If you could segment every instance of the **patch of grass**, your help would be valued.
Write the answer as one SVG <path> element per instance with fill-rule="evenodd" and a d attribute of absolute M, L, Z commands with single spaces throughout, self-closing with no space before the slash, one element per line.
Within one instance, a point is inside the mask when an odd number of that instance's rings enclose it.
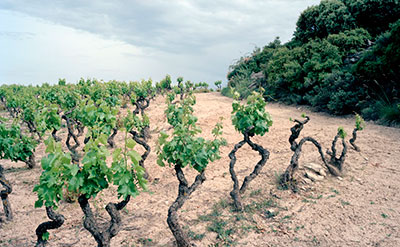
<path fill-rule="evenodd" d="M 304 229 L 304 225 L 300 225 L 302 226 L 295 226 L 297 227 L 293 230 L 296 232 L 297 232 L 302 229 Z"/>
<path fill-rule="evenodd" d="M 187 233 L 189 238 L 191 238 L 193 240 L 202 240 L 204 238 L 205 234 L 205 233 L 198 234 L 193 231 L 189 229 L 188 229 Z"/>
<path fill-rule="evenodd" d="M 289 189 L 289 185 L 287 184 L 283 184 L 281 183 L 283 174 L 285 173 L 281 171 L 280 172 L 276 172 L 275 170 L 274 175 L 274 181 L 277 186 L 277 189 L 280 190 L 287 190 Z M 292 180 L 293 184 L 297 184 L 297 181 L 293 181 Z"/>
<path fill-rule="evenodd" d="M 259 189 L 251 191 L 250 196 L 250 197 L 254 197 L 260 195 L 262 191 L 262 189 Z"/>
<path fill-rule="evenodd" d="M 386 214 L 382 213 L 381 215 L 383 218 L 387 218 L 390 217 Z"/>
<path fill-rule="evenodd" d="M 341 204 L 344 206 L 350 205 L 350 202 L 344 201 L 345 200 L 340 200 Z"/>
<path fill-rule="evenodd" d="M 289 223 L 292 216 L 288 215 L 285 216 L 280 219 L 281 224 L 282 223 Z"/>
<path fill-rule="evenodd" d="M 268 219 L 272 218 L 278 215 L 279 213 L 280 212 L 271 211 L 267 210 L 266 212 L 265 210 L 264 216 Z"/>
<path fill-rule="evenodd" d="M 261 228 L 258 221 L 254 217 L 256 216 L 264 218 L 272 218 L 278 215 L 281 210 L 289 210 L 285 207 L 281 207 L 278 202 L 272 197 L 256 200 L 256 198 L 252 199 L 248 204 L 245 204 L 243 212 L 236 212 L 233 203 L 226 199 L 222 199 L 214 204 L 210 213 L 203 215 L 199 215 L 195 223 L 203 222 L 207 222 L 207 231 L 213 232 L 217 234 L 216 243 L 207 246 L 235 246 L 239 243 L 235 241 L 244 235 L 246 235 L 250 232 L 261 233 L 265 232 L 265 229 Z M 262 190 L 260 188 L 249 193 L 249 197 L 251 198 L 261 194 Z M 280 219 L 281 223 L 288 223 L 292 216 L 285 216 Z M 198 237 L 198 238 L 205 237 L 201 234 L 196 234 L 189 231 L 189 235 L 193 238 Z"/>
<path fill-rule="evenodd" d="M 136 241 L 143 246 L 154 246 L 154 244 L 155 244 L 151 238 L 140 238 Z"/>
<path fill-rule="evenodd" d="M 335 190 L 337 189 L 331 188 L 331 192 L 333 192 L 338 195 L 340 194 L 339 191 Z"/>
<path fill-rule="evenodd" d="M 244 212 L 249 213 L 254 213 L 257 211 L 262 211 L 263 209 L 270 208 L 274 208 L 278 207 L 278 203 L 274 200 L 272 199 L 268 199 L 261 202 L 252 201 L 252 202 L 244 207 Z"/>
<path fill-rule="evenodd" d="M 313 200 L 309 200 L 304 198 L 302 201 L 302 202 L 307 203 L 311 203 L 316 204 L 317 202 Z"/>
<path fill-rule="evenodd" d="M 209 226 L 208 226 L 207 230 L 217 233 L 217 239 L 223 241 L 224 244 L 233 244 L 234 242 L 231 236 L 234 232 L 235 234 L 235 229 L 232 228 L 228 226 L 228 222 L 225 222 L 227 221 L 216 219 L 218 220 L 213 221 L 211 225 Z"/>
<path fill-rule="evenodd" d="M 307 198 L 317 200 L 322 198 L 324 196 L 322 194 L 316 197 L 312 196 L 313 195 L 307 196 Z"/>

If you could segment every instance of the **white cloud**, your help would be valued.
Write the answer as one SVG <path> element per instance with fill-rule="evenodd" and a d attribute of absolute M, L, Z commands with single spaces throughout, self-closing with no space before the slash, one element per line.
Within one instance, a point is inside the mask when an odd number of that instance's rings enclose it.
<path fill-rule="evenodd" d="M 234 59 L 251 52 L 254 46 L 263 46 L 279 35 L 284 42 L 290 39 L 295 27 L 295 23 L 300 13 L 308 6 L 320 2 L 316 0 L 263 0 L 182 1 L 178 0 L 170 1 L 155 0 L 149 1 L 138 0 L 134 1 L 80 1 L 76 0 L 64 1 L 44 0 L 40 1 L 24 0 L 1 0 L 0 5 L 0 18 L 5 20 L 0 25 L 0 40 L 8 40 L 7 46 L 11 49 L 16 46 L 10 40 L 12 36 L 27 39 L 41 40 L 42 44 L 36 42 L 37 48 L 29 44 L 32 49 L 42 50 L 41 45 L 54 50 L 63 47 L 65 54 L 56 52 L 62 62 L 65 57 L 77 57 L 77 65 L 92 62 L 98 65 L 84 65 L 93 70 L 79 76 L 98 73 L 100 67 L 110 72 L 99 72 L 98 78 L 106 74 L 108 79 L 113 72 L 116 80 L 131 76 L 152 77 L 158 81 L 167 73 L 177 76 L 182 75 L 193 81 L 208 81 L 211 85 L 214 80 L 224 80 L 229 66 Z M 62 75 L 82 73 L 82 68 L 77 69 L 71 64 L 66 65 L 56 59 L 37 61 L 36 65 Z M 43 34 L 41 24 L 57 35 L 69 34 L 66 38 Z M 24 13 L 18 17 L 26 22 L 16 26 L 10 15 L 16 16 L 16 13 Z M 32 56 L 39 53 L 27 53 L 23 56 Z M 120 60 L 112 63 L 102 60 Z M 33 61 L 22 56 L 23 61 Z M 97 44 L 103 44 L 103 49 L 98 48 Z M 67 41 L 70 47 L 61 45 Z M 129 68 L 140 72 L 128 72 Z M 18 49 L 24 49 L 21 43 Z M 0 74 L 0 82 L 4 80 Z"/>

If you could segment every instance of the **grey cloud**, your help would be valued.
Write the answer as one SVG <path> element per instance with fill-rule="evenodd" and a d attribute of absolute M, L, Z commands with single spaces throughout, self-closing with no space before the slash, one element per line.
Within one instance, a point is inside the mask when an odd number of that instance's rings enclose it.
<path fill-rule="evenodd" d="M 273 37 L 282 34 L 287 39 L 294 30 L 282 32 L 288 26 L 293 26 L 299 11 L 315 1 L 272 0 L 264 1 L 245 1 L 241 0 L 223 1 L 143 1 L 139 0 L 133 1 L 63 1 L 45 0 L 39 1 L 17 0 L 7 0 L 0 2 L 0 8 L 22 12 L 34 16 L 49 20 L 56 23 L 102 35 L 103 37 L 122 40 L 136 46 L 146 47 L 173 52 L 187 52 L 194 49 L 200 52 L 208 46 L 224 44 L 228 40 L 236 40 L 240 43 L 265 42 L 271 41 Z"/>
<path fill-rule="evenodd" d="M 317 4 L 320 0 L 200 0 L 187 1 L 175 0 L 119 0 L 109 1 L 95 0 L 91 1 L 69 0 L 0 0 L 0 9 L 18 12 L 54 23 L 95 34 L 107 39 L 122 41 L 141 49 L 141 54 L 125 52 L 121 55 L 133 60 L 139 57 L 145 60 L 160 74 L 173 73 L 187 77 L 187 79 L 211 82 L 225 78 L 229 66 L 234 60 L 250 52 L 256 46 L 262 46 L 273 40 L 276 36 L 280 36 L 283 41 L 290 39 L 293 33 L 298 16 L 308 5 Z"/>

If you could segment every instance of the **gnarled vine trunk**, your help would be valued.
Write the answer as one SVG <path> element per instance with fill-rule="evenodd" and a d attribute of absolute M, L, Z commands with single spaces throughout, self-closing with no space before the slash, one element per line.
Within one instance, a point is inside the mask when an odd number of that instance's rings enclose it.
<path fill-rule="evenodd" d="M 47 240 L 43 239 L 44 234 L 48 232 L 48 230 L 55 229 L 56 229 L 62 226 L 65 220 L 64 216 L 63 215 L 56 212 L 54 210 L 52 207 L 46 207 L 46 211 L 48 218 L 52 220 L 42 223 L 38 226 L 36 230 L 37 240 L 36 247 L 43 247 L 47 244 Z"/>
<path fill-rule="evenodd" d="M 330 173 L 335 176 L 339 176 L 341 172 L 347 150 L 347 146 L 343 138 L 342 140 L 343 148 L 342 155 L 338 158 L 336 158 L 336 143 L 339 137 L 339 134 L 336 135 L 332 143 L 332 151 L 327 150 L 327 154 L 331 156 L 331 160 L 327 161 L 323 152 L 321 144 L 312 137 L 303 137 L 298 144 L 295 140 L 299 137 L 300 133 L 304 126 L 310 119 L 307 115 L 305 121 L 294 120 L 297 124 L 291 128 L 291 135 L 289 138 L 289 142 L 291 145 L 291 150 L 294 151 L 291 159 L 290 164 L 280 178 L 279 184 L 284 188 L 290 188 L 293 192 L 297 192 L 297 186 L 294 179 L 294 173 L 298 170 L 299 166 L 299 160 L 301 153 L 303 145 L 307 142 L 311 142 L 317 148 L 321 158 L 324 164 L 327 168 Z"/>
<path fill-rule="evenodd" d="M 176 174 L 179 184 L 178 196 L 174 202 L 170 207 L 168 211 L 168 216 L 167 221 L 168 225 L 176 240 L 177 247 L 189 247 L 191 246 L 187 235 L 183 232 L 182 228 L 179 223 L 178 218 L 178 210 L 182 207 L 184 203 L 189 197 L 197 188 L 200 185 L 204 182 L 206 178 L 203 170 L 199 175 L 197 175 L 194 182 L 190 187 L 187 181 L 183 172 L 180 164 L 176 164 L 175 167 Z"/>
<path fill-rule="evenodd" d="M 335 168 L 330 168 L 337 174 L 335 174 L 330 171 L 333 174 L 331 175 L 339 176 L 342 171 L 346 156 L 347 152 L 347 145 L 345 141 L 345 139 L 340 137 L 339 132 L 335 137 L 332 143 L 331 150 L 327 150 L 326 152 L 331 158 L 329 164 Z M 339 138 L 343 139 L 342 140 L 342 145 L 343 147 L 341 155 L 340 154 L 339 158 L 335 157 L 337 156 L 336 144 Z"/>
<path fill-rule="evenodd" d="M 84 226 L 91 234 L 95 239 L 98 244 L 98 247 L 111 247 L 110 243 L 111 239 L 117 235 L 120 230 L 121 224 L 121 220 L 120 211 L 126 206 L 130 199 L 130 195 L 124 200 L 118 203 L 108 203 L 106 207 L 106 212 L 110 215 L 111 219 L 108 225 L 100 229 L 100 227 L 95 219 L 88 200 L 85 195 L 81 195 L 78 200 L 80 206 L 85 216 L 84 221 Z"/>
<path fill-rule="evenodd" d="M 299 166 L 299 160 L 301 153 L 303 144 L 307 142 L 309 142 L 313 143 L 316 148 L 317 148 L 323 162 L 328 168 L 329 170 L 329 167 L 327 163 L 323 153 L 322 148 L 318 141 L 311 137 L 305 137 L 300 140 L 300 142 L 296 145 L 296 149 L 295 149 L 291 159 L 290 164 L 282 175 L 280 179 L 280 185 L 284 188 L 290 188 L 293 192 L 297 192 L 297 187 L 293 178 L 296 171 L 298 170 Z"/>
<path fill-rule="evenodd" d="M 4 210 L 5 215 L 7 220 L 12 220 L 13 218 L 12 211 L 10 203 L 8 199 L 8 195 L 12 192 L 12 187 L 8 180 L 5 178 L 4 174 L 4 170 L 2 166 L 0 164 L 0 184 L 3 185 L 4 188 L 5 189 L 0 191 L 0 194 Z"/>
<path fill-rule="evenodd" d="M 268 150 L 264 148 L 260 145 L 253 143 L 250 139 L 248 132 L 244 132 L 244 139 L 234 146 L 234 149 L 230 152 L 229 157 L 231 159 L 230 164 L 230 171 L 231 177 L 234 183 L 233 189 L 230 194 L 234 202 L 235 209 L 238 211 L 243 211 L 243 206 L 241 200 L 240 194 L 244 193 L 248 185 L 259 173 L 268 160 L 270 154 Z M 234 166 L 236 162 L 236 157 L 235 155 L 238 149 L 239 149 L 246 143 L 255 151 L 259 152 L 261 159 L 256 165 L 253 170 L 249 175 L 245 177 L 241 187 L 239 188 L 239 182 L 235 171 Z"/>
<path fill-rule="evenodd" d="M 133 130 L 132 129 L 129 133 L 133 136 L 132 137 L 137 143 L 145 148 L 145 152 L 142 154 L 141 159 L 139 162 L 139 165 L 144 168 L 145 171 L 144 178 L 147 179 L 149 178 L 149 175 L 144 165 L 144 163 L 149 154 L 151 150 L 150 146 L 147 144 L 144 138 L 141 138 L 137 132 Z"/>
<path fill-rule="evenodd" d="M 115 127 L 111 130 L 113 130 L 112 134 L 108 137 L 107 142 L 110 146 L 112 148 L 116 147 L 115 146 L 114 138 L 117 134 L 118 133 L 118 129 L 119 128 Z"/>
<path fill-rule="evenodd" d="M 61 140 L 61 138 L 56 135 L 57 130 L 55 129 L 53 129 L 52 134 L 51 132 L 52 136 L 56 142 L 60 142 Z"/>
<path fill-rule="evenodd" d="M 358 129 L 356 128 L 355 128 L 352 133 L 352 137 L 349 141 L 353 148 L 358 152 L 360 152 L 361 151 L 359 147 L 355 144 L 355 142 L 357 138 L 357 133 Z"/>
<path fill-rule="evenodd" d="M 78 164 L 79 162 L 79 155 L 76 149 L 80 146 L 80 144 L 77 135 L 75 135 L 71 120 L 68 116 L 67 114 L 69 114 L 72 110 L 62 116 L 62 118 L 66 120 L 67 125 L 68 135 L 66 141 L 66 145 L 72 155 L 72 161 L 74 164 Z M 71 137 L 74 141 L 76 143 L 72 146 L 70 142 L 71 142 Z"/>
<path fill-rule="evenodd" d="M 32 153 L 28 158 L 28 160 L 24 161 L 28 166 L 28 168 L 32 169 L 33 168 L 36 166 L 35 155 L 33 152 Z"/>

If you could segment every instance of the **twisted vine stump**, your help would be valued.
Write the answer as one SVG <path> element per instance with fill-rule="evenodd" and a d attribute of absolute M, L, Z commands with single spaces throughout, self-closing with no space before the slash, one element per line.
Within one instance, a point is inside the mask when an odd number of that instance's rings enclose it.
<path fill-rule="evenodd" d="M 78 141 L 79 132 L 79 127 L 78 130 L 78 134 L 76 135 L 75 136 L 74 129 L 72 124 L 72 120 L 68 117 L 68 114 L 72 112 L 72 110 L 62 116 L 62 118 L 66 120 L 67 125 L 68 135 L 66 141 L 66 145 L 72 155 L 72 161 L 74 164 L 78 164 L 79 162 L 79 155 L 76 149 L 80 146 L 79 139 Z M 71 142 L 71 137 L 74 141 L 76 143 L 72 146 L 70 142 Z"/>
<path fill-rule="evenodd" d="M 178 195 L 176 199 L 169 208 L 167 220 L 168 225 L 176 241 L 177 247 L 187 247 L 191 246 L 189 239 L 182 229 L 179 223 L 178 211 L 190 196 L 206 179 L 204 172 L 209 162 L 220 159 L 220 147 L 226 143 L 224 139 L 219 137 L 222 135 L 222 124 L 218 122 L 212 132 L 214 140 L 206 140 L 196 135 L 202 131 L 196 126 L 197 118 L 192 115 L 196 97 L 192 95 L 174 104 L 176 94 L 172 93 L 167 96 L 167 102 L 168 106 L 165 112 L 167 117 L 168 122 L 174 129 L 171 138 L 167 133 L 161 132 L 159 137 L 157 150 L 158 156 L 157 164 L 163 167 L 167 164 L 175 166 L 174 167 L 179 184 L 178 191 Z M 188 166 L 199 172 L 194 181 L 190 186 L 182 169 Z"/>
<path fill-rule="evenodd" d="M 339 176 L 342 170 L 342 166 L 344 162 L 347 151 L 347 146 L 344 139 L 345 133 L 342 128 L 339 128 L 337 134 L 334 139 L 332 143 L 331 151 L 327 150 L 327 154 L 331 157 L 329 161 L 326 159 L 321 145 L 318 141 L 311 137 L 305 137 L 301 139 L 299 143 L 295 142 L 304 126 L 310 119 L 308 116 L 303 116 L 307 119 L 303 121 L 295 120 L 296 124 L 291 130 L 292 134 L 289 138 L 289 142 L 291 145 L 291 150 L 294 152 L 291 158 L 290 164 L 280 178 L 280 186 L 285 189 L 290 189 L 294 192 L 298 191 L 297 185 L 294 176 L 299 167 L 299 160 L 301 153 L 303 145 L 307 142 L 311 142 L 317 149 L 324 164 L 327 168 L 330 174 L 335 176 Z M 339 137 L 342 138 L 343 149 L 340 157 L 336 159 L 336 144 Z"/>
<path fill-rule="evenodd" d="M 144 165 L 144 163 L 148 156 L 151 151 L 151 150 L 150 146 L 146 143 L 145 138 L 142 138 L 136 131 L 132 130 L 129 133 L 131 134 L 134 141 L 140 145 L 145 149 L 145 151 L 141 156 L 141 160 L 139 161 L 139 165 L 144 168 L 145 173 L 144 176 L 145 179 L 149 179 L 149 175 Z"/>
<path fill-rule="evenodd" d="M 290 148 L 294 153 L 298 146 L 298 145 L 296 141 L 297 138 L 299 137 L 300 133 L 303 129 L 305 124 L 309 122 L 310 118 L 308 116 L 304 116 L 306 119 L 304 121 L 300 121 L 296 119 L 293 121 L 297 124 L 290 129 L 292 134 L 291 135 L 289 138 L 289 142 L 291 146 Z"/>
<path fill-rule="evenodd" d="M 335 176 L 340 176 L 341 173 L 343 168 L 343 164 L 344 164 L 347 152 L 347 145 L 345 139 L 346 134 L 343 130 L 342 128 L 339 128 L 337 134 L 332 142 L 331 150 L 327 150 L 326 152 L 330 157 L 330 161 L 328 166 L 327 166 L 330 173 Z M 339 138 L 343 140 L 341 142 L 342 144 L 342 148 L 343 146 L 342 152 L 338 158 L 337 155 L 336 144 Z"/>
<path fill-rule="evenodd" d="M 362 117 L 358 114 L 356 114 L 356 120 L 355 127 L 352 133 L 352 137 L 349 141 L 353 148 L 358 152 L 360 152 L 361 151 L 359 147 L 355 144 L 355 142 L 357 138 L 357 132 L 363 130 L 365 127 L 365 122 Z"/>
<path fill-rule="evenodd" d="M 229 153 L 230 163 L 230 172 L 233 183 L 233 189 L 230 193 L 234 203 L 235 211 L 243 211 L 243 206 L 241 202 L 241 196 L 245 191 L 248 185 L 259 173 L 268 160 L 270 154 L 268 150 L 259 145 L 252 142 L 249 138 L 258 135 L 262 136 L 269 131 L 269 127 L 272 126 L 273 121 L 270 115 L 265 109 L 266 103 L 262 95 L 264 91 L 261 89 L 260 93 L 254 91 L 249 97 L 248 95 L 246 104 L 242 104 L 239 100 L 240 94 L 236 92 L 234 94 L 234 100 L 232 103 L 232 123 L 237 131 L 238 131 L 243 135 L 244 139 L 234 146 L 234 149 Z M 258 152 L 261 157 L 261 159 L 256 165 L 251 173 L 245 177 L 240 189 L 239 186 L 239 182 L 234 168 L 236 161 L 236 153 L 246 142 L 253 150 Z"/>
<path fill-rule="evenodd" d="M 320 143 L 313 138 L 311 137 L 305 137 L 300 140 L 300 141 L 294 151 L 294 153 L 291 158 L 290 164 L 282 175 L 280 179 L 280 184 L 283 188 L 287 189 L 291 189 L 294 193 L 298 191 L 296 182 L 294 178 L 294 173 L 298 170 L 299 166 L 299 160 L 301 153 L 303 144 L 307 142 L 311 142 L 317 148 L 323 162 L 327 167 L 329 167 L 324 156 Z"/>
<path fill-rule="evenodd" d="M 184 203 L 198 186 L 202 184 L 206 179 L 204 172 L 204 170 L 196 176 L 195 180 L 192 185 L 189 185 L 182 170 L 181 165 L 177 164 L 175 168 L 176 175 L 179 182 L 179 186 L 178 195 L 176 199 L 173 204 L 169 207 L 167 221 L 168 225 L 172 232 L 176 240 L 177 247 L 188 247 L 192 246 L 189 241 L 188 237 L 183 231 L 178 221 L 178 210 L 182 207 Z"/>
<path fill-rule="evenodd" d="M 107 143 L 111 146 L 109 147 L 113 148 L 115 147 L 115 143 L 114 138 L 117 134 L 118 133 L 118 129 L 119 128 L 115 127 L 111 130 L 113 130 L 112 134 L 107 138 Z"/>
<path fill-rule="evenodd" d="M 355 144 L 355 142 L 357 138 L 357 133 L 358 129 L 356 128 L 355 128 L 352 133 L 352 137 L 349 141 L 352 146 L 353 147 L 355 151 L 359 152 L 361 151 L 359 147 Z"/>
<path fill-rule="evenodd" d="M 35 155 L 33 152 L 32 153 L 25 162 L 27 164 L 28 168 L 32 169 L 33 168 L 36 166 Z"/>
<path fill-rule="evenodd" d="M 325 166 L 328 166 L 321 145 L 318 141 L 311 137 L 303 137 L 298 144 L 295 140 L 299 137 L 300 133 L 303 129 L 305 124 L 309 122 L 310 118 L 304 115 L 305 120 L 301 121 L 296 119 L 293 121 L 296 123 L 291 129 L 291 134 L 289 138 L 290 148 L 294 153 L 291 158 L 290 164 L 280 178 L 280 183 L 281 187 L 285 189 L 290 189 L 294 192 L 298 191 L 296 182 L 294 178 L 294 174 L 295 174 L 299 167 L 299 159 L 301 155 L 302 147 L 306 142 L 311 142 L 317 149 Z"/>
<path fill-rule="evenodd" d="M 78 137 L 82 136 L 84 132 L 84 127 L 81 122 L 77 121 L 76 121 L 78 133 L 77 136 Z"/>
<path fill-rule="evenodd" d="M 31 137 L 34 138 L 35 133 L 36 134 L 38 139 L 34 139 L 38 142 L 41 142 L 42 141 L 42 137 L 38 130 L 37 129 L 35 125 L 32 121 L 26 121 L 24 120 L 25 124 L 26 123 L 30 133 L 31 133 Z"/>
<path fill-rule="evenodd" d="M 56 229 L 62 226 L 65 220 L 64 216 L 63 215 L 56 212 L 54 210 L 52 207 L 46 207 L 46 211 L 47 215 L 50 220 L 39 225 L 36 230 L 37 241 L 35 246 L 38 247 L 42 247 L 46 246 L 48 237 L 48 230 Z"/>
<path fill-rule="evenodd" d="M 133 103 L 135 107 L 134 111 L 133 109 L 133 114 L 136 115 L 140 113 L 143 118 L 144 114 L 144 110 L 148 108 L 150 103 L 150 99 L 147 98 L 140 96 L 135 103 Z M 145 126 L 141 129 L 140 133 L 140 137 L 144 139 L 144 141 L 150 139 L 149 126 Z"/>
<path fill-rule="evenodd" d="M 254 143 L 250 140 L 250 136 L 248 131 L 244 131 L 244 139 L 235 145 L 233 150 L 229 153 L 230 163 L 230 168 L 229 170 L 234 184 L 233 189 L 230 193 L 234 203 L 235 211 L 243 211 L 243 206 L 241 200 L 241 195 L 245 192 L 248 185 L 259 173 L 268 160 L 270 154 L 268 150 L 264 148 L 260 145 Z M 243 182 L 239 190 L 239 183 L 234 167 L 236 163 L 236 158 L 235 153 L 246 143 L 255 151 L 259 152 L 261 159 L 255 166 L 253 171 L 249 175 L 245 177 Z"/>
<path fill-rule="evenodd" d="M 56 135 L 57 131 L 57 129 L 53 129 L 52 133 L 51 134 L 54 139 L 56 142 L 60 142 L 62 139 Z"/>
<path fill-rule="evenodd" d="M 126 199 L 118 203 L 113 203 L 111 202 L 107 204 L 106 209 L 107 212 L 111 218 L 111 219 L 107 225 L 101 228 L 95 219 L 88 200 L 85 195 L 81 195 L 78 200 L 80 206 L 85 216 L 84 221 L 84 228 L 88 230 L 95 239 L 99 247 L 111 247 L 110 243 L 111 239 L 117 235 L 120 230 L 121 225 L 122 221 L 121 220 L 120 211 L 126 206 L 130 199 L 130 196 L 127 196 Z"/>
<path fill-rule="evenodd" d="M 4 189 L 5 190 L 0 191 L 0 194 L 3 206 L 6 219 L 10 221 L 13 219 L 12 211 L 10 203 L 8 199 L 8 195 L 12 192 L 12 187 L 8 180 L 5 178 L 4 174 L 4 170 L 2 166 L 0 164 L 0 184 L 3 185 Z"/>

